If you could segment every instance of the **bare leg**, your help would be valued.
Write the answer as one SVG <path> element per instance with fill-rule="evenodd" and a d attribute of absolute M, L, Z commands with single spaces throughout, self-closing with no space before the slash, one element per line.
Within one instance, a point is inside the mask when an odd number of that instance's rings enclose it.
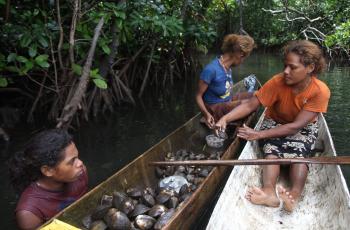
<path fill-rule="evenodd" d="M 290 168 L 290 178 L 292 185 L 292 187 L 290 191 L 286 190 L 284 187 L 280 186 L 278 189 L 279 194 L 281 198 L 284 202 L 284 206 L 285 210 L 291 212 L 294 208 L 298 201 L 304 188 L 305 183 L 308 173 L 308 169 L 306 165 L 307 164 L 292 164 Z"/>
<path fill-rule="evenodd" d="M 241 101 L 242 105 L 243 104 L 248 102 L 250 100 L 248 99 L 244 99 L 242 100 Z"/>
<path fill-rule="evenodd" d="M 270 206 L 271 207 L 278 207 L 280 202 L 276 194 L 275 190 L 277 179 L 279 175 L 280 171 L 280 166 L 278 165 L 265 165 L 267 166 L 263 166 L 263 186 L 262 188 L 254 187 L 250 188 L 245 196 L 247 200 L 248 200 L 254 204 Z M 269 155 L 265 158 L 268 159 L 276 158 L 278 157 L 273 155 Z"/>

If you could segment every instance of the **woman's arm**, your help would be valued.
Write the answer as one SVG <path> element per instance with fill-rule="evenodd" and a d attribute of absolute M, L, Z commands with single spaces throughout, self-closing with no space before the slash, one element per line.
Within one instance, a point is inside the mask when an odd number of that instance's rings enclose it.
<path fill-rule="evenodd" d="M 18 227 L 23 230 L 30 230 L 38 228 L 42 223 L 43 225 L 43 220 L 36 216 L 36 215 L 29 211 L 23 210 L 16 212 L 16 218 Z"/>
<path fill-rule="evenodd" d="M 206 122 L 209 128 L 213 128 L 215 124 L 214 118 L 213 117 L 206 108 L 203 100 L 203 96 L 205 92 L 208 88 L 208 84 L 202 80 L 199 80 L 197 93 L 196 94 L 196 101 L 198 105 L 201 112 L 205 118 L 206 120 Z"/>
<path fill-rule="evenodd" d="M 226 126 L 228 122 L 234 121 L 245 117 L 254 111 L 260 106 L 260 102 L 256 96 L 253 96 L 244 103 L 241 104 L 235 108 L 230 112 L 222 117 L 215 125 L 216 129 L 222 130 L 222 131 L 226 129 Z"/>
<path fill-rule="evenodd" d="M 303 110 L 301 111 L 300 111 L 296 118 L 293 122 L 289 123 L 273 128 L 267 130 L 257 131 L 246 126 L 239 128 L 237 136 L 246 140 L 255 140 L 271 138 L 282 137 L 296 134 L 296 133 L 304 127 L 311 121 L 317 117 L 318 113 L 316 112 L 312 112 Z"/>

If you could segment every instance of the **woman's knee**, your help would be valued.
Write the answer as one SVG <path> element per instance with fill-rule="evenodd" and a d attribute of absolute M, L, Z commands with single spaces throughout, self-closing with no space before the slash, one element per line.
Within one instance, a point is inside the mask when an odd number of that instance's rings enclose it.
<path fill-rule="evenodd" d="M 275 159 L 280 158 L 276 155 L 272 154 L 265 154 L 265 159 Z"/>

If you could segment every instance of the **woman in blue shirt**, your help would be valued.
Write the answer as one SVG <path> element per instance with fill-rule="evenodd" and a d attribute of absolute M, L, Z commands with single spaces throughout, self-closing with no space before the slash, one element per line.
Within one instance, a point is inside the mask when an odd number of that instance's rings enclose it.
<path fill-rule="evenodd" d="M 224 115 L 231 111 L 236 106 L 241 103 L 239 101 L 252 95 L 248 94 L 233 95 L 232 90 L 233 81 L 232 80 L 232 71 L 231 67 L 236 66 L 242 63 L 245 57 L 248 57 L 254 47 L 254 41 L 250 36 L 233 34 L 225 35 L 221 49 L 223 54 L 215 59 L 204 68 L 200 76 L 198 90 L 196 96 L 196 101 L 204 117 L 206 123 L 209 128 L 214 128 L 216 122 Z"/>

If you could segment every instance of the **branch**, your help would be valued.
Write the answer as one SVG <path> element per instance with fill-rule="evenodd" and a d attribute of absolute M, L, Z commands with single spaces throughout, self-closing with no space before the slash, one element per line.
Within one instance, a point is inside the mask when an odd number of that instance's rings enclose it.
<path fill-rule="evenodd" d="M 81 0 L 74 0 L 73 13 L 71 25 L 70 31 L 69 42 L 69 56 L 71 64 L 75 63 L 74 58 L 74 46 L 75 40 L 74 40 L 76 28 L 77 20 L 78 18 L 79 4 L 80 6 L 79 1 Z"/>
<path fill-rule="evenodd" d="M 5 13 L 4 20 L 5 23 L 8 22 L 10 16 L 11 8 L 11 0 L 7 0 L 6 3 Z"/>
<path fill-rule="evenodd" d="M 41 96 L 42 96 L 42 92 L 44 87 L 43 87 L 45 84 L 47 76 L 47 73 L 43 79 L 41 84 L 42 84 L 39 90 L 36 98 L 34 102 L 28 115 L 27 120 L 28 122 L 32 122 L 33 120 L 33 114 L 38 103 Z"/>
<path fill-rule="evenodd" d="M 285 12 L 285 10 L 274 10 L 262 8 L 262 10 L 266 12 L 270 12 L 272 14 L 279 14 Z"/>
<path fill-rule="evenodd" d="M 67 127 L 72 119 L 77 110 L 86 91 L 90 76 L 90 71 L 98 39 L 101 33 L 102 28 L 104 23 L 104 21 L 103 16 L 99 21 L 95 29 L 94 35 L 87 59 L 83 68 L 82 75 L 79 80 L 79 83 L 77 87 L 73 96 L 69 102 L 67 102 L 58 121 L 59 121 L 56 127 L 58 128 Z"/>
<path fill-rule="evenodd" d="M 154 53 L 155 48 L 157 41 L 155 40 L 152 45 L 151 52 L 147 68 L 143 81 L 138 97 L 141 98 L 142 95 L 146 85 L 149 75 L 150 68 L 151 66 Z"/>
<path fill-rule="evenodd" d="M 60 5 L 59 0 L 56 0 L 57 19 L 58 24 L 60 33 L 58 46 L 57 48 L 59 64 L 61 69 L 63 69 L 64 68 L 62 58 L 61 50 L 63 43 L 63 37 L 64 33 L 61 20 L 60 9 Z"/>
<path fill-rule="evenodd" d="M 286 21 L 290 22 L 298 20 L 305 20 L 311 23 L 319 20 L 323 19 L 322 17 L 318 17 L 313 19 L 311 19 L 304 13 L 300 11 L 294 9 L 287 6 L 285 6 L 285 9 L 282 9 L 274 10 L 262 8 L 263 11 L 268 12 L 269 12 L 274 15 L 285 13 L 285 16 L 286 20 L 280 20 L 282 21 Z M 288 15 L 289 11 L 290 12 L 296 13 L 299 17 L 291 18 Z"/>

